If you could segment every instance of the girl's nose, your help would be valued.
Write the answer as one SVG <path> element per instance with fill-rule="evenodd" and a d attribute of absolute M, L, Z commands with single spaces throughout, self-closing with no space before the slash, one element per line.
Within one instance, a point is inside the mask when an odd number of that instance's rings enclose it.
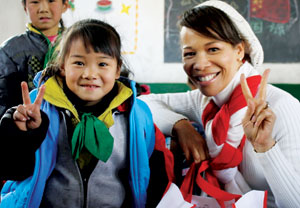
<path fill-rule="evenodd" d="M 93 68 L 95 67 L 88 67 L 83 71 L 82 78 L 87 79 L 96 79 L 97 74 L 97 70 L 95 69 Z"/>
<path fill-rule="evenodd" d="M 208 56 L 207 55 L 202 53 L 198 53 L 196 57 L 196 59 L 195 63 L 194 68 L 198 70 L 205 70 L 209 65 L 210 67 L 211 63 Z"/>

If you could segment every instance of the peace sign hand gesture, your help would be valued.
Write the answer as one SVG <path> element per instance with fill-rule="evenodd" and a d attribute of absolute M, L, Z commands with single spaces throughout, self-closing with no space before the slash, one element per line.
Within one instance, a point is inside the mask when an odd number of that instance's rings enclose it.
<path fill-rule="evenodd" d="M 270 109 L 266 100 L 266 94 L 267 80 L 270 70 L 266 69 L 263 74 L 258 93 L 258 98 L 253 97 L 249 88 L 244 74 L 241 75 L 240 80 L 243 94 L 247 102 L 248 108 L 244 117 L 242 121 L 244 132 L 247 138 L 252 144 L 256 152 L 265 152 L 271 148 L 275 144 L 275 140 L 272 137 L 272 132 L 276 118 L 274 112 Z"/>
<path fill-rule="evenodd" d="M 29 129 L 34 129 L 38 128 L 41 124 L 42 120 L 41 117 L 40 108 L 43 98 L 45 90 L 45 86 L 43 84 L 39 90 L 38 94 L 34 103 L 31 103 L 30 97 L 29 94 L 28 86 L 26 82 L 22 82 L 21 85 L 22 91 L 23 105 L 19 105 L 17 106 L 17 110 L 14 112 L 13 117 L 15 123 L 18 128 L 23 131 L 27 131 Z"/>

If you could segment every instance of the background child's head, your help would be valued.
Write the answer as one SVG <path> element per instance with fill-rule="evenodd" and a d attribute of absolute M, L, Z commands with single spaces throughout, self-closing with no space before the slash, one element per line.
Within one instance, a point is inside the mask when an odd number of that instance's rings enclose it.
<path fill-rule="evenodd" d="M 49 36 L 57 35 L 59 26 L 60 22 L 63 28 L 63 25 L 61 17 L 63 13 L 67 10 L 68 6 L 68 1 L 66 0 L 22 0 L 22 3 L 25 11 L 28 15 L 33 26 L 37 29 L 41 31 L 44 35 Z"/>
<path fill-rule="evenodd" d="M 121 51 L 121 44 L 120 37 L 116 30 L 110 25 L 99 20 L 91 19 L 86 19 L 75 23 L 64 32 L 59 48 L 60 49 L 56 59 L 46 70 L 47 75 L 59 74 L 64 77 L 68 88 L 81 99 L 90 103 L 91 104 L 98 102 L 114 87 L 115 80 L 119 78 L 122 64 Z"/>

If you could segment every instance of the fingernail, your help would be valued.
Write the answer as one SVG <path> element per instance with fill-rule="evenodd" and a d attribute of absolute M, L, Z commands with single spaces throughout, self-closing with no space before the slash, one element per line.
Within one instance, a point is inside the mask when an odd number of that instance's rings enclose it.
<path fill-rule="evenodd" d="M 32 115 L 34 113 L 30 110 L 27 112 Z"/>
<path fill-rule="evenodd" d="M 254 114 L 251 119 L 251 122 L 255 122 L 256 118 Z"/>

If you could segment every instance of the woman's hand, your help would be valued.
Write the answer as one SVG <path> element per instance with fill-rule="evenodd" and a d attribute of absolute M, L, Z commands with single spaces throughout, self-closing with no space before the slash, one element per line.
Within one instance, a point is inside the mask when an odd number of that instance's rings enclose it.
<path fill-rule="evenodd" d="M 31 103 L 28 87 L 26 82 L 22 82 L 21 84 L 22 92 L 23 105 L 18 105 L 16 110 L 13 115 L 13 118 L 16 125 L 20 130 L 26 131 L 29 129 L 34 129 L 38 128 L 41 124 L 42 121 L 40 112 L 40 108 L 43 98 L 45 90 L 45 86 L 43 84 L 39 90 L 38 94 L 34 103 Z"/>
<path fill-rule="evenodd" d="M 272 138 L 272 133 L 276 117 L 273 111 L 269 107 L 266 101 L 266 95 L 267 81 L 270 70 L 268 69 L 264 71 L 260 85 L 257 98 L 253 97 L 246 81 L 244 74 L 241 75 L 240 80 L 243 94 L 247 102 L 248 108 L 244 117 L 242 121 L 244 132 L 247 138 L 252 144 L 256 152 L 265 152 L 275 145 L 276 141 Z"/>
<path fill-rule="evenodd" d="M 208 151 L 205 139 L 200 135 L 192 124 L 187 120 L 180 120 L 174 125 L 173 130 L 174 133 L 178 140 L 183 152 L 184 152 L 186 159 L 189 160 L 194 159 L 195 163 L 198 163 L 205 160 L 209 157 Z"/>

